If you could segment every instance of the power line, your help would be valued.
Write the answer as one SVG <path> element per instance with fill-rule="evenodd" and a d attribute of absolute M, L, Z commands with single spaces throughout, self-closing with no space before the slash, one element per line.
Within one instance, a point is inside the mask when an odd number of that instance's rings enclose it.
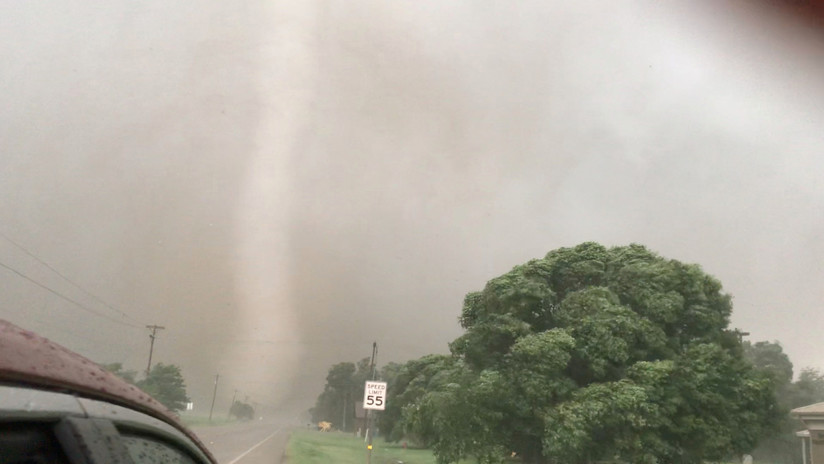
<path fill-rule="evenodd" d="M 105 306 L 109 309 L 127 318 L 131 318 L 127 314 L 117 309 L 99 297 L 98 297 L 70 279 L 30 251 L 10 238 L 0 230 L 0 236 L 30 257 L 59 276 L 65 281 L 87 295 Z"/>
<path fill-rule="evenodd" d="M 50 322 L 45 321 L 39 318 L 27 318 L 27 319 L 45 327 L 56 330 L 59 330 L 59 336 L 68 336 L 72 337 L 76 340 L 85 342 L 89 342 L 89 336 L 81 334 L 76 331 L 71 330 L 63 326 L 59 326 L 54 324 Z M 41 330 L 31 327 L 27 326 L 23 329 L 32 330 L 42 335 Z M 12 321 L 10 322 L 16 323 L 16 321 Z"/>
<path fill-rule="evenodd" d="M 97 311 L 84 305 L 81 303 L 37 281 L 17 270 L 9 266 L 2 262 L 0 262 L 0 266 L 16 274 L 22 278 L 30 282 L 60 298 L 71 303 L 88 312 L 111 321 L 111 322 L 126 326 L 136 328 L 142 328 L 142 327 L 123 321 L 118 320 L 106 314 Z"/>

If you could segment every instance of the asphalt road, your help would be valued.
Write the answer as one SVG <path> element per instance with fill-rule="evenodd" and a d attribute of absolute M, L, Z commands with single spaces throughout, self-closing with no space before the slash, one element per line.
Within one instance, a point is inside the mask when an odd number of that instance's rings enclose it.
<path fill-rule="evenodd" d="M 267 422 L 252 421 L 252 422 L 210 427 L 196 427 L 192 429 L 206 445 L 221 464 L 279 464 L 283 458 L 291 427 L 283 424 Z"/>

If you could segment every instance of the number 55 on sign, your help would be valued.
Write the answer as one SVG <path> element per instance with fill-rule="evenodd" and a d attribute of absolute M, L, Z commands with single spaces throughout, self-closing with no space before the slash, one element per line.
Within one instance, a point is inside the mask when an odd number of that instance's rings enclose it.
<path fill-rule="evenodd" d="M 363 407 L 364 409 L 383 410 L 385 409 L 386 397 L 386 392 L 387 386 L 386 382 L 370 381 L 366 381 L 364 393 Z"/>

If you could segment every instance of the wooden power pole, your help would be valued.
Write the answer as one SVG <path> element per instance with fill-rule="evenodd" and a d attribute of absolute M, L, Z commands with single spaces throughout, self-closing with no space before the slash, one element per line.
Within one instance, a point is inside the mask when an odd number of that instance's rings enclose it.
<path fill-rule="evenodd" d="M 366 463 L 371 464 L 371 459 L 373 444 L 373 435 L 374 421 L 373 417 L 374 413 L 371 409 L 367 409 L 367 433 L 367 448 Z M 377 343 L 373 341 L 373 346 L 370 367 L 370 380 L 375 380 L 375 367 L 377 352 Z"/>
<path fill-rule="evenodd" d="M 210 411 L 209 418 L 209 422 L 213 421 L 212 420 L 212 416 L 216 397 L 217 387 L 218 389 L 219 374 L 216 374 L 214 384 L 214 388 L 212 401 Z"/>
<path fill-rule="evenodd" d="M 150 339 L 150 349 L 148 363 L 146 371 L 146 376 L 148 377 L 151 368 L 153 349 L 153 347 L 156 336 L 157 331 L 165 329 L 165 327 L 157 325 L 146 325 L 146 328 L 151 329 L 152 333 L 149 335 Z"/>

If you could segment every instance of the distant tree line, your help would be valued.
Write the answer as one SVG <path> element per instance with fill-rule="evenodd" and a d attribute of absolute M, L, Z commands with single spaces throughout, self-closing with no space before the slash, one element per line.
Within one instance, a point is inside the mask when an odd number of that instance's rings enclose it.
<path fill-rule="evenodd" d="M 317 399 L 314 407 L 309 410 L 314 424 L 322 421 L 332 423 L 335 429 L 346 431 L 356 431 L 355 418 L 356 402 L 360 402 L 363 398 L 365 382 L 370 379 L 371 369 L 371 363 L 370 358 L 364 358 L 356 362 L 342 362 L 331 366 L 328 372 L 324 389 Z M 391 362 L 377 373 L 377 378 L 385 378 L 391 374 L 392 369 L 399 365 Z"/>
<path fill-rule="evenodd" d="M 178 412 L 186 409 L 186 404 L 190 401 L 187 395 L 185 382 L 179 366 L 160 363 L 154 365 L 147 376 L 139 380 L 137 371 L 124 369 L 121 362 L 100 365 L 106 370 L 120 377 L 124 380 L 136 386 L 151 396 L 172 411 Z M 252 420 L 255 416 L 255 410 L 251 404 L 236 400 L 230 407 L 229 416 L 242 420 Z"/>
<path fill-rule="evenodd" d="M 804 429 L 803 423 L 789 415 L 789 411 L 796 408 L 824 401 L 824 375 L 818 370 L 810 368 L 802 369 L 797 379 L 793 382 L 794 374 L 793 365 L 779 343 L 762 341 L 755 343 L 744 342 L 745 353 L 748 360 L 760 370 L 767 373 L 772 381 L 781 420 L 752 453 L 756 462 L 770 462 L 776 464 L 792 464 L 803 462 L 800 441 L 795 432 Z"/>
<path fill-rule="evenodd" d="M 822 400 L 822 376 L 816 371 L 806 370 L 792 383 L 792 365 L 776 343 L 742 343 L 741 333 L 728 327 L 733 304 L 719 282 L 696 265 L 666 259 L 640 245 L 607 248 L 594 242 L 558 249 L 489 281 L 482 291 L 467 294 L 459 320 L 466 332 L 450 344 L 450 355 L 431 355 L 382 369 L 382 378 L 389 382 L 387 409 L 378 416 L 380 433 L 392 440 L 410 440 L 433 449 L 440 464 L 473 457 L 482 463 L 498 463 L 513 456 L 522 463 L 584 463 L 604 462 L 695 464 L 737 458 L 744 453 L 788 453 L 800 446 L 789 437 L 795 424 L 787 417 L 789 408 Z M 339 423 L 348 410 L 345 400 L 362 397 L 362 362 L 332 365 L 325 387 L 312 411 L 314 419 Z"/>

